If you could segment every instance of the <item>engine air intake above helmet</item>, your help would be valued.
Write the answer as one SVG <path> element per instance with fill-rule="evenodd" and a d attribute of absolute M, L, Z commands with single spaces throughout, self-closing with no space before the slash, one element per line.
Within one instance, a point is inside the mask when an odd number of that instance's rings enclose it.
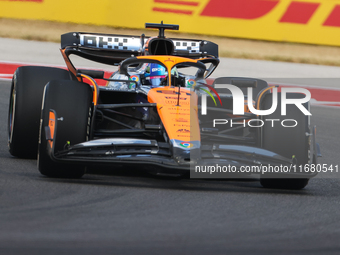
<path fill-rule="evenodd" d="M 149 48 L 149 53 L 152 55 L 172 55 L 174 51 L 174 45 L 172 41 L 173 40 L 167 39 L 159 38 L 155 38 L 150 40 L 148 48 Z"/>

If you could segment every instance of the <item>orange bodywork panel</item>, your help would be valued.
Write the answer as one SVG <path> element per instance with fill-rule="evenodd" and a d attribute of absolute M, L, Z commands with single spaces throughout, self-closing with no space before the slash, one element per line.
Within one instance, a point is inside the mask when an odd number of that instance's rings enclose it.
<path fill-rule="evenodd" d="M 95 84 L 94 78 L 93 80 L 90 76 L 82 74 L 80 76 L 84 79 L 85 79 L 90 83 L 91 83 L 93 90 L 93 101 L 94 105 L 97 105 L 98 97 L 98 92 L 99 94 L 97 87 L 96 82 Z"/>
<path fill-rule="evenodd" d="M 72 64 L 70 60 L 65 53 L 66 49 L 60 49 L 60 51 L 63 57 L 68 69 L 78 80 L 79 81 L 81 82 L 81 78 L 77 76 L 77 71 L 73 65 Z"/>
<path fill-rule="evenodd" d="M 161 62 L 165 65 L 168 70 L 169 73 L 171 73 L 171 70 L 174 65 L 185 62 L 197 63 L 199 61 L 182 57 L 177 57 L 166 55 L 156 55 L 150 56 L 150 55 L 148 56 L 138 56 L 137 59 L 156 60 L 160 61 Z"/>
<path fill-rule="evenodd" d="M 53 146 L 53 142 L 55 130 L 55 125 L 56 119 L 55 121 L 55 116 L 54 112 L 50 111 L 49 114 L 49 120 L 48 124 L 50 131 L 50 136 L 52 140 L 48 140 L 51 150 Z"/>
<path fill-rule="evenodd" d="M 196 93 L 186 88 L 173 87 L 168 86 L 151 89 L 148 94 L 148 101 L 151 103 L 156 103 L 157 107 L 158 113 L 166 130 L 170 140 L 174 139 L 188 142 L 191 141 L 200 141 L 200 132 L 197 109 L 197 102 L 198 98 Z M 141 59 L 152 59 L 157 60 L 163 63 L 167 69 L 169 75 L 171 73 L 171 69 L 177 64 L 187 62 L 197 63 L 199 61 L 181 57 L 167 56 L 142 56 L 136 58 Z"/>
<path fill-rule="evenodd" d="M 174 139 L 188 142 L 189 141 L 200 141 L 200 134 L 198 118 L 197 111 L 197 101 L 198 99 L 196 93 L 185 88 L 180 88 L 180 96 L 178 101 L 178 94 L 179 88 L 169 87 L 152 88 L 148 94 L 148 101 L 151 103 L 157 103 L 157 107 L 158 113 L 166 130 L 170 140 Z"/>

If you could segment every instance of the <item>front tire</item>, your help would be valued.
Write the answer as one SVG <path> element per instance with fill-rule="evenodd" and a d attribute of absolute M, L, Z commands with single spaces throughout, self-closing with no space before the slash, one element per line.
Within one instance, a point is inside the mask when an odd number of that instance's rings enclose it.
<path fill-rule="evenodd" d="M 9 152 L 14 156 L 24 158 L 36 158 L 37 154 L 39 130 L 40 119 L 43 91 L 45 86 L 51 79 L 70 79 L 70 75 L 69 72 L 63 69 L 47 67 L 33 66 L 23 66 L 25 67 L 20 67 L 15 71 L 12 82 L 9 105 L 8 122 L 8 142 Z"/>
<path fill-rule="evenodd" d="M 81 178 L 85 173 L 85 166 L 74 164 L 68 164 L 55 162 L 49 157 L 47 149 L 49 145 L 46 138 L 45 127 L 48 126 L 50 110 L 54 110 L 57 115 L 57 128 L 54 135 L 54 151 L 56 153 L 65 149 L 65 145 L 72 145 L 84 142 L 88 139 L 89 126 L 92 103 L 92 91 L 89 85 L 75 81 L 55 80 L 50 82 L 46 86 L 44 96 L 44 103 L 42 108 L 38 154 L 38 168 L 41 174 L 49 177 L 68 178 Z"/>

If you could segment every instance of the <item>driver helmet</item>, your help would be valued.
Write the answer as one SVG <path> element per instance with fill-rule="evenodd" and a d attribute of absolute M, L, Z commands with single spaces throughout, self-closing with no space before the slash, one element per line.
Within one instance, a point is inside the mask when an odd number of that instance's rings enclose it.
<path fill-rule="evenodd" d="M 154 63 L 149 63 L 146 69 L 145 77 L 149 84 L 149 85 L 154 86 L 160 86 L 162 81 L 167 77 L 167 73 L 166 68 L 161 65 Z"/>

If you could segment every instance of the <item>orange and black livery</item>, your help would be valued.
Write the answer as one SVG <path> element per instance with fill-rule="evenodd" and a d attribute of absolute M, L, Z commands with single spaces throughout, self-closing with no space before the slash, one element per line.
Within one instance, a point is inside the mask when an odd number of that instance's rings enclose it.
<path fill-rule="evenodd" d="M 270 126 L 270 119 L 280 119 L 279 109 L 269 116 L 258 116 L 246 110 L 244 115 L 233 114 L 233 95 L 227 90 L 221 88 L 220 84 L 230 84 L 242 91 L 252 88 L 252 103 L 257 110 L 269 109 L 272 103 L 272 90 L 264 80 L 252 78 L 230 77 L 210 78 L 219 63 L 217 44 L 206 40 L 167 38 L 164 30 L 179 30 L 179 25 L 146 23 L 146 28 L 160 30 L 157 37 L 106 34 L 75 32 L 61 35 L 61 53 L 68 69 L 44 67 L 20 67 L 15 73 L 12 84 L 8 123 L 8 142 L 10 153 L 15 156 L 29 158 L 37 157 L 40 174 L 51 177 L 66 177 L 79 178 L 84 175 L 88 166 L 109 166 L 114 170 L 117 166 L 132 167 L 159 175 L 185 176 L 194 173 L 197 166 L 231 166 L 238 170 L 245 165 L 299 165 L 315 163 L 319 154 L 319 148 L 315 141 L 315 128 L 310 127 L 310 116 L 305 116 L 295 109 L 291 109 L 286 118 L 297 119 L 300 125 L 296 128 L 286 129 Z M 297 173 L 288 172 L 281 176 L 277 175 L 260 176 L 261 184 L 265 187 L 304 188 L 313 175 L 306 173 Z M 74 55 L 96 62 L 109 65 L 114 73 L 109 77 L 104 77 L 104 71 L 79 69 L 70 61 Z M 240 171 L 232 173 L 221 173 L 223 178 L 230 177 L 239 177 Z M 239 123 L 235 125 L 215 125 L 222 118 L 224 123 Z M 267 123 L 255 129 L 255 122 Z M 106 85 L 98 85 L 98 80 L 104 80 Z M 300 94 L 291 94 L 290 98 L 297 98 Z M 249 98 L 245 97 L 242 101 L 247 104 Z"/>

